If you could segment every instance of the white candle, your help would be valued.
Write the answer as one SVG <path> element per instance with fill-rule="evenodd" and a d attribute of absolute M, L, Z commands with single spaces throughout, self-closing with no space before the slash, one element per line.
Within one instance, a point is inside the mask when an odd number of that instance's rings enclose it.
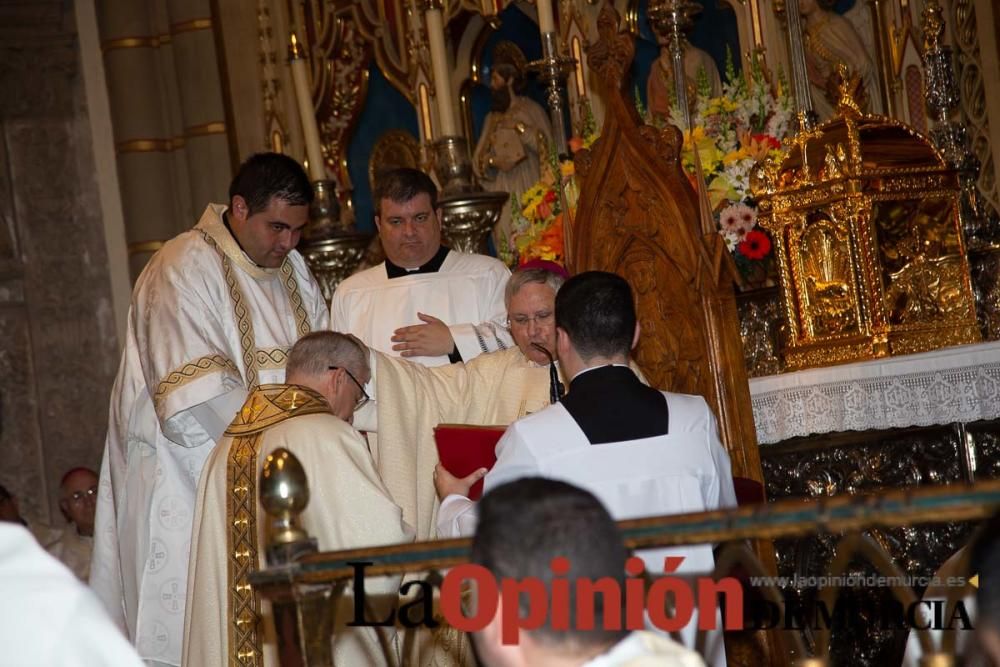
<path fill-rule="evenodd" d="M 308 164 L 309 175 L 312 181 L 324 180 L 327 178 L 323 158 L 320 136 L 313 104 L 309 76 L 301 47 L 294 33 L 292 33 L 290 48 L 290 64 L 296 99 L 302 126 Z"/>
<path fill-rule="evenodd" d="M 426 20 L 431 59 L 440 123 L 440 130 L 438 138 L 449 136 L 459 136 L 450 84 L 445 45 L 445 36 L 441 9 L 431 8 L 426 11 Z"/>
<path fill-rule="evenodd" d="M 537 0 L 537 8 L 539 23 L 539 29 L 542 34 L 555 32 L 555 24 L 552 4 L 551 0 Z"/>

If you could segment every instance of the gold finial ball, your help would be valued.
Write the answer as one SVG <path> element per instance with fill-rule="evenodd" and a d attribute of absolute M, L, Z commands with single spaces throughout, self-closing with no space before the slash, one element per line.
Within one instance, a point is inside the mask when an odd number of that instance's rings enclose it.
<path fill-rule="evenodd" d="M 261 475 L 260 486 L 260 500 L 265 511 L 272 516 L 279 516 L 287 514 L 297 514 L 303 511 L 309 502 L 309 491 L 307 478 L 304 469 L 296 456 L 286 449 L 278 448 L 266 458 Z"/>

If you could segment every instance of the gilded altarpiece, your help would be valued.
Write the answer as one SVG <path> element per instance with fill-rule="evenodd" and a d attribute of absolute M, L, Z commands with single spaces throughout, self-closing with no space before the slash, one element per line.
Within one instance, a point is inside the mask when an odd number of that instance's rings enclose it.
<path fill-rule="evenodd" d="M 968 265 L 957 210 L 959 187 L 957 172 L 947 167 L 930 142 L 906 126 L 888 118 L 861 114 L 844 85 L 838 116 L 814 130 L 800 133 L 783 156 L 766 161 L 755 173 L 755 192 L 761 204 L 761 224 L 773 234 L 780 270 L 783 310 L 789 329 L 784 358 L 790 370 L 897 354 L 907 354 L 980 340 Z"/>

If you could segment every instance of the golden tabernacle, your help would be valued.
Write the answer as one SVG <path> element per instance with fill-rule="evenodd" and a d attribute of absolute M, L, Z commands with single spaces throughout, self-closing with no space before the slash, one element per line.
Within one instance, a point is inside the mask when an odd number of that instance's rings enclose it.
<path fill-rule="evenodd" d="M 968 263 L 958 213 L 960 189 L 957 171 L 950 169 L 930 141 L 906 125 L 884 116 L 862 114 L 851 94 L 857 80 L 845 76 L 836 116 L 812 130 L 802 130 L 779 155 L 768 159 L 754 172 L 752 186 L 760 206 L 760 224 L 773 235 L 780 273 L 782 307 L 789 331 L 784 353 L 789 370 L 923 351 L 980 340 Z"/>

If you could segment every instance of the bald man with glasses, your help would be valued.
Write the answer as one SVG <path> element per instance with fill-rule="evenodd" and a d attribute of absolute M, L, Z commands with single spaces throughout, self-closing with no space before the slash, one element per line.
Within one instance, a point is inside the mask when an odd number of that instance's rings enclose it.
<path fill-rule="evenodd" d="M 320 550 L 338 550 L 407 542 L 413 540 L 413 530 L 407 525 L 376 470 L 366 441 L 352 425 L 354 412 L 370 400 L 363 386 L 371 379 L 367 347 L 352 336 L 324 330 L 302 337 L 289 352 L 285 384 L 263 385 L 252 392 L 207 461 L 199 485 L 189 561 L 183 656 L 183 665 L 218 665 L 239 663 L 237 654 L 247 647 L 230 645 L 229 636 L 242 636 L 245 629 L 232 604 L 231 585 L 245 591 L 241 606 L 260 610 L 251 640 L 253 650 L 263 656 L 263 666 L 277 665 L 276 646 L 270 642 L 269 604 L 250 590 L 235 563 L 250 561 L 242 573 L 266 567 L 264 529 L 267 521 L 259 502 L 256 484 L 266 458 L 279 447 L 291 451 L 301 462 L 310 485 L 310 502 L 301 516 L 302 526 L 318 543 Z M 354 616 L 350 591 L 339 602 L 334 644 L 336 665 L 380 665 L 385 661 L 373 628 L 344 626 Z M 366 582 L 366 594 L 396 598 L 399 578 L 382 578 Z M 257 528 L 254 534 L 246 535 L 244 518 Z"/>

